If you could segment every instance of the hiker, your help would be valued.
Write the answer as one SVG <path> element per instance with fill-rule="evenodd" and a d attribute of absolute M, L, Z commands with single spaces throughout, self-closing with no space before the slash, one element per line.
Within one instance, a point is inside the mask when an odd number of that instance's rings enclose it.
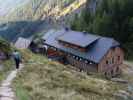
<path fill-rule="evenodd" d="M 19 67 L 21 60 L 21 55 L 16 49 L 13 53 L 13 57 L 16 65 L 16 69 L 19 69 Z"/>

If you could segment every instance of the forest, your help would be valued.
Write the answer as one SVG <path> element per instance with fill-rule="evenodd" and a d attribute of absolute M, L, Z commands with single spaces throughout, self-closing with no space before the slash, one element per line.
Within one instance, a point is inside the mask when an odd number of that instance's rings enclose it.
<path fill-rule="evenodd" d="M 75 20 L 73 22 L 72 20 L 71 28 L 75 30 L 82 31 L 90 32 L 91 33 L 100 35 L 105 36 L 111 37 L 115 39 L 121 43 L 121 45 L 126 53 L 126 55 L 125 53 L 127 59 L 133 59 L 133 52 L 132 54 L 133 48 L 133 0 L 102 0 L 102 2 L 100 2 L 100 0 L 97 3 L 96 7 L 94 12 L 91 12 L 87 4 L 86 8 L 81 15 L 82 16 L 75 16 Z"/>

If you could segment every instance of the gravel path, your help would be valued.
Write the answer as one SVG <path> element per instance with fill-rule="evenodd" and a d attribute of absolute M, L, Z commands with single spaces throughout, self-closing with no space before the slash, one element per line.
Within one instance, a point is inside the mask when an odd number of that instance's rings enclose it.
<path fill-rule="evenodd" d="M 23 68 L 23 65 L 20 65 L 20 69 L 18 70 L 14 70 L 10 72 L 10 73 L 7 77 L 2 83 L 0 89 L 0 100 L 14 100 L 15 98 L 15 94 L 12 89 L 11 85 L 13 80 L 16 76 L 18 72 L 18 71 Z"/>

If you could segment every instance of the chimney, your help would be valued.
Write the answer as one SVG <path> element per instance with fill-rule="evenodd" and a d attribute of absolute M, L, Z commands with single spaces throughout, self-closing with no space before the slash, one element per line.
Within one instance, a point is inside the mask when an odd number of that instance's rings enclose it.
<path fill-rule="evenodd" d="M 86 34 L 88 33 L 84 30 L 83 33 Z"/>
<path fill-rule="evenodd" d="M 65 27 L 65 31 L 69 31 L 70 29 L 71 28 Z"/>

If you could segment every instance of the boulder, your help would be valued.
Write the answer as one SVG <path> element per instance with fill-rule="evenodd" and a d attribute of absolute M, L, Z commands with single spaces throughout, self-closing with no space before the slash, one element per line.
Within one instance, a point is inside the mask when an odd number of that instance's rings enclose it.
<path fill-rule="evenodd" d="M 116 100 L 129 100 L 128 97 L 128 96 L 118 93 L 115 93 L 114 95 L 116 98 Z"/>
<path fill-rule="evenodd" d="M 113 95 L 115 96 L 117 100 L 133 100 L 133 97 L 129 94 L 131 93 L 127 93 L 129 92 L 123 90 L 119 90 L 118 92 Z"/>
<path fill-rule="evenodd" d="M 133 93 L 133 84 L 129 84 L 128 87 L 128 93 L 129 91 L 132 95 Z"/>
<path fill-rule="evenodd" d="M 117 78 L 112 78 L 111 81 L 116 82 L 127 84 L 128 82 L 128 81 L 123 79 Z"/>

